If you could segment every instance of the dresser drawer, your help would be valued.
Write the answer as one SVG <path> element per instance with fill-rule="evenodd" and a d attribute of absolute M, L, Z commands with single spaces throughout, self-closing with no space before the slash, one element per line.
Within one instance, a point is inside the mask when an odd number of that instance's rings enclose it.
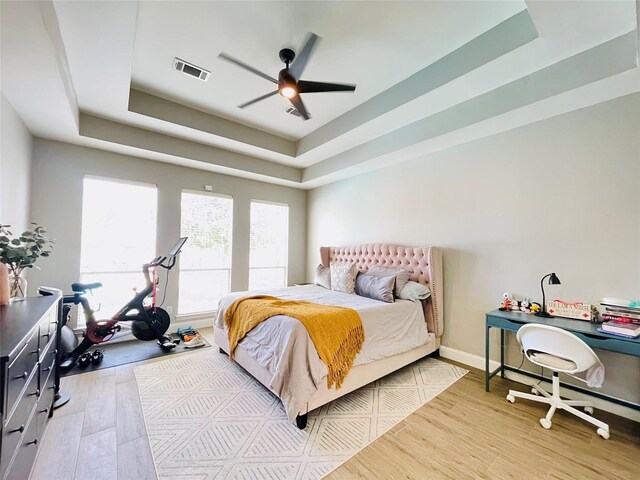
<path fill-rule="evenodd" d="M 10 416 L 16 402 L 29 377 L 36 366 L 39 359 L 39 349 L 38 345 L 39 339 L 39 330 L 37 327 L 35 331 L 27 341 L 25 346 L 18 354 L 14 361 L 9 365 L 7 373 L 7 395 L 6 412 L 8 412 L 7 418 Z"/>
<path fill-rule="evenodd" d="M 55 309 L 43 317 L 40 323 L 40 340 L 39 345 L 42 351 L 52 340 L 56 332 L 57 324 L 57 310 Z"/>
<path fill-rule="evenodd" d="M 52 341 L 42 352 L 40 358 L 40 384 L 42 385 L 53 370 L 55 361 L 56 355 L 55 343 L 53 341 L 55 338 L 55 334 Z"/>
<path fill-rule="evenodd" d="M 15 458 L 6 475 L 4 480 L 23 480 L 28 479 L 37 453 L 38 445 L 40 441 L 37 430 L 38 424 L 35 412 L 31 412 L 34 413 L 30 418 L 26 431 L 20 439 L 19 445 L 16 454 Z"/>
<path fill-rule="evenodd" d="M 24 395 L 17 404 L 15 410 L 4 427 L 2 433 L 2 445 L 0 463 L 0 472 L 5 471 L 16 449 L 20 442 L 20 438 L 27 427 L 28 420 L 38 399 L 39 390 L 38 389 L 38 373 L 36 370 L 30 378 L 28 385 Z"/>
<path fill-rule="evenodd" d="M 54 376 L 52 371 L 49 376 L 45 379 L 41 376 L 41 395 L 36 408 L 36 416 L 38 424 L 38 437 L 41 438 L 43 434 L 45 425 L 50 416 L 55 394 Z"/>

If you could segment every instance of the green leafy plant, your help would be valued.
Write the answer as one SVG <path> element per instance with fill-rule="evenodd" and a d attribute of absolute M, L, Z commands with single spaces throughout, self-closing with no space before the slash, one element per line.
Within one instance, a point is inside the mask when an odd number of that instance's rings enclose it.
<path fill-rule="evenodd" d="M 20 288 L 20 275 L 25 269 L 34 267 L 38 268 L 35 263 L 39 257 L 48 257 L 51 253 L 55 242 L 47 237 L 45 228 L 31 221 L 32 228 L 21 233 L 17 238 L 13 238 L 12 232 L 8 230 L 11 225 L 0 225 L 0 262 L 6 264 L 9 271 L 13 278 L 11 280 L 11 291 L 17 293 Z M 25 292 L 19 292 L 24 295 Z"/>

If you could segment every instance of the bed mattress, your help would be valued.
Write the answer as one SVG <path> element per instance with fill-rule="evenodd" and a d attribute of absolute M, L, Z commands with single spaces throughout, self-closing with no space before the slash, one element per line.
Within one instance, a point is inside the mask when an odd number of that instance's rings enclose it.
<path fill-rule="evenodd" d="M 361 351 L 356 357 L 354 366 L 369 363 L 417 348 L 431 341 L 433 334 L 428 333 L 421 303 L 403 300 L 387 303 L 355 295 L 332 291 L 316 285 L 307 285 L 257 292 L 236 292 L 224 297 L 220 302 L 215 321 L 216 328 L 224 329 L 224 314 L 233 301 L 242 296 L 260 293 L 293 300 L 305 300 L 320 304 L 344 306 L 356 310 L 360 315 L 365 333 L 365 340 Z M 298 320 L 284 315 L 278 315 L 265 320 L 249 332 L 238 345 L 272 376 L 267 386 L 282 400 L 291 420 L 300 412 L 304 412 L 306 403 L 313 395 L 321 383 L 326 381 L 327 371 L 304 327 Z"/>

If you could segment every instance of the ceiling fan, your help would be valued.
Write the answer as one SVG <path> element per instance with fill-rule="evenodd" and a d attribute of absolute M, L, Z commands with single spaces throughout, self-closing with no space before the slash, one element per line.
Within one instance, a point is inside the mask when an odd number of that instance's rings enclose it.
<path fill-rule="evenodd" d="M 312 52 L 320 37 L 310 32 L 300 53 L 296 58 L 296 54 L 293 50 L 286 48 L 279 51 L 279 58 L 287 66 L 280 71 L 277 80 L 270 76 L 224 53 L 219 53 L 219 58 L 232 63 L 276 84 L 278 89 L 244 103 L 237 107 L 244 108 L 279 93 L 289 101 L 298 111 L 304 120 L 308 120 L 310 116 L 299 94 L 308 93 L 331 92 L 339 91 L 352 92 L 356 90 L 356 85 L 350 84 L 340 84 L 300 80 L 300 78 L 308 62 Z"/>

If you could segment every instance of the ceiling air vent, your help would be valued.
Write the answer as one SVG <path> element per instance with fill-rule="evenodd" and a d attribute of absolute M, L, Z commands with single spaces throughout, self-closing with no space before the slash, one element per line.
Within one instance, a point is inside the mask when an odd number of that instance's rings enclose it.
<path fill-rule="evenodd" d="M 176 57 L 173 62 L 173 67 L 174 69 L 182 72 L 187 75 L 197 78 L 205 82 L 209 79 L 211 72 Z"/>
<path fill-rule="evenodd" d="M 301 114 L 296 108 L 291 105 L 289 106 L 287 106 L 284 111 L 286 113 L 297 117 L 301 117 Z"/>

